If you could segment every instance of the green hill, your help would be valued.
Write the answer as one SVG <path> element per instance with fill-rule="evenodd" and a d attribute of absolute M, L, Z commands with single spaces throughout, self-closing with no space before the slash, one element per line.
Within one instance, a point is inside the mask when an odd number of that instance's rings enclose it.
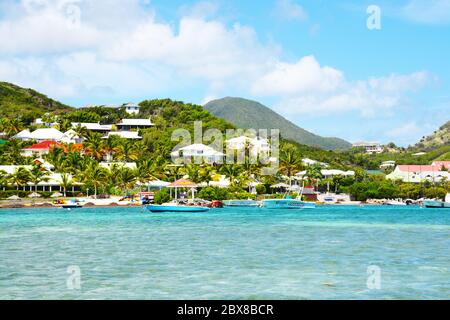
<path fill-rule="evenodd" d="M 21 117 L 24 122 L 29 123 L 35 118 L 41 116 L 47 112 L 60 113 L 74 110 L 73 108 L 51 99 L 35 90 L 23 88 L 7 82 L 0 82 L 0 117 L 14 118 Z"/>
<path fill-rule="evenodd" d="M 343 149 L 347 149 L 351 147 L 350 143 L 344 140 L 337 138 L 329 138 L 316 135 L 301 128 L 273 111 L 267 107 L 257 102 L 240 98 L 227 97 L 222 99 L 212 101 L 207 103 L 204 107 L 214 115 L 229 121 L 240 128 L 269 129 L 279 129 L 283 138 L 294 141 L 298 143 L 330 150 Z"/>
<path fill-rule="evenodd" d="M 411 148 L 415 149 L 419 149 L 423 151 L 427 151 L 436 149 L 445 146 L 450 146 L 450 121 L 448 121 L 431 135 L 424 137 L 415 145 Z"/>

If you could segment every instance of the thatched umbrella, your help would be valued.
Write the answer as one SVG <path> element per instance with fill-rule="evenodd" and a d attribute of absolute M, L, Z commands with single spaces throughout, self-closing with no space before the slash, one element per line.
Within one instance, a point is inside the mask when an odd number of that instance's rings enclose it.
<path fill-rule="evenodd" d="M 32 193 L 27 197 L 32 198 L 38 198 L 42 196 L 38 193 L 34 192 Z"/>
<path fill-rule="evenodd" d="M 197 184 L 187 179 L 180 179 L 168 185 L 168 188 L 175 188 L 175 199 L 177 199 L 177 192 L 178 188 L 190 188 L 192 192 L 192 199 L 193 199 L 196 197 L 194 196 L 195 188 L 197 188 Z"/>

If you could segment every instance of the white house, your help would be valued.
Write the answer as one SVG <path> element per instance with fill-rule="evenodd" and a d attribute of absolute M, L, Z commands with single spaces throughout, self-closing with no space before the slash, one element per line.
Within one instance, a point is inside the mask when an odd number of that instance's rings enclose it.
<path fill-rule="evenodd" d="M 58 125 L 58 122 L 44 122 L 42 118 L 37 118 L 36 120 L 35 118 L 34 124 L 41 126 L 51 127 L 54 126 Z"/>
<path fill-rule="evenodd" d="M 125 110 L 128 114 L 138 114 L 140 111 L 140 106 L 136 104 L 132 103 L 124 104 Z"/>
<path fill-rule="evenodd" d="M 271 148 L 268 140 L 264 138 L 256 137 L 241 136 L 239 137 L 231 138 L 226 141 L 226 146 L 228 151 L 233 150 L 241 151 L 247 148 L 249 149 L 250 155 L 257 157 L 258 155 L 262 155 L 269 156 L 270 154 Z"/>
<path fill-rule="evenodd" d="M 63 133 L 58 130 L 54 128 L 41 128 L 43 129 L 38 129 L 29 134 L 24 140 L 35 140 L 39 142 L 48 141 L 60 141 L 65 137 L 64 133 Z"/>
<path fill-rule="evenodd" d="M 13 136 L 12 138 L 25 141 L 31 140 L 30 136 L 31 134 L 30 130 L 26 129 L 25 129 Z"/>
<path fill-rule="evenodd" d="M 102 138 L 107 139 L 112 136 L 118 136 L 125 139 L 142 139 L 142 138 L 137 131 L 110 131 L 107 136 L 106 136 Z"/>
<path fill-rule="evenodd" d="M 51 149 L 59 145 L 56 141 L 47 140 L 33 145 L 29 147 L 22 149 L 22 153 L 21 151 L 22 156 L 27 157 L 35 157 L 40 158 L 49 153 Z"/>
<path fill-rule="evenodd" d="M 390 160 L 391 161 L 386 161 L 382 162 L 382 164 L 380 166 L 381 169 L 386 169 L 388 168 L 395 167 L 396 163 L 396 161 Z"/>
<path fill-rule="evenodd" d="M 66 136 L 61 139 L 61 142 L 68 144 L 80 144 L 86 139 L 84 138 L 79 136 L 74 130 L 70 129 L 63 134 Z"/>
<path fill-rule="evenodd" d="M 183 158 L 185 162 L 190 162 L 191 159 L 198 160 L 203 160 L 208 163 L 222 162 L 224 155 L 223 153 L 217 151 L 211 147 L 207 146 L 203 144 L 194 144 L 179 149 L 171 153 L 172 157 L 179 158 Z"/>
<path fill-rule="evenodd" d="M 425 181 L 438 182 L 444 179 L 450 180 L 450 173 L 446 171 L 442 171 L 442 166 L 437 165 L 441 163 L 435 163 L 436 165 L 398 165 L 393 172 L 386 176 L 386 179 L 395 180 L 400 180 L 404 182 L 413 183 L 420 183 Z"/>
<path fill-rule="evenodd" d="M 318 165 L 322 167 L 328 167 L 329 165 L 327 163 L 321 162 L 307 158 L 303 158 L 302 161 L 302 163 L 306 166 L 311 166 Z"/>
<path fill-rule="evenodd" d="M 353 144 L 353 147 L 359 148 L 361 147 L 365 149 L 366 153 L 370 154 L 377 153 L 382 153 L 384 150 L 380 143 L 374 142 L 358 142 Z"/>
<path fill-rule="evenodd" d="M 324 169 L 320 171 L 322 172 L 321 173 L 325 179 L 331 178 L 335 176 L 339 176 L 350 177 L 355 176 L 355 172 L 353 171 L 346 171 L 334 169 Z M 306 169 L 305 171 L 302 171 L 296 174 L 297 178 L 302 179 L 307 173 Z"/>
<path fill-rule="evenodd" d="M 153 124 L 150 119 L 123 119 L 115 125 L 119 131 L 127 131 L 143 129 L 149 128 L 154 125 Z"/>
<path fill-rule="evenodd" d="M 98 123 L 85 123 L 73 122 L 72 124 L 72 128 L 74 129 L 78 126 L 80 126 L 86 128 L 86 129 L 91 131 L 98 132 L 106 134 L 113 129 L 111 124 L 106 125 Z"/>

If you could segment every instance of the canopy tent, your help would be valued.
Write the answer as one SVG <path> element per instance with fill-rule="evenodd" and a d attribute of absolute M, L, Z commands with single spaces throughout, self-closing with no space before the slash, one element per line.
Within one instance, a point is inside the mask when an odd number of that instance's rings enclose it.
<path fill-rule="evenodd" d="M 27 197 L 32 198 L 38 198 L 42 196 L 38 193 L 34 192 L 32 193 Z"/>
<path fill-rule="evenodd" d="M 51 197 L 54 198 L 62 197 L 63 195 L 63 194 L 59 192 L 56 192 L 52 194 Z"/>
<path fill-rule="evenodd" d="M 191 189 L 192 195 L 192 199 L 196 198 L 195 197 L 195 189 L 197 188 L 197 184 L 187 179 L 180 179 L 168 185 L 168 188 L 175 189 L 175 199 L 179 198 L 178 197 L 178 188 L 186 188 Z"/>

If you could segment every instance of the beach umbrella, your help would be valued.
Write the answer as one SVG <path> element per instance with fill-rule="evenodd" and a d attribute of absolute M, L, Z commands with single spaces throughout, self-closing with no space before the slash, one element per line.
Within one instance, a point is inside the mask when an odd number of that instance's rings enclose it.
<path fill-rule="evenodd" d="M 271 188 L 276 189 L 284 188 L 288 188 L 291 187 L 287 184 L 283 183 L 277 183 L 279 184 L 272 185 Z"/>
<path fill-rule="evenodd" d="M 27 197 L 32 198 L 37 198 L 41 197 L 41 195 L 35 192 L 32 193 Z"/>
<path fill-rule="evenodd" d="M 9 197 L 8 200 L 21 200 L 21 198 L 16 195 Z"/>
<path fill-rule="evenodd" d="M 63 194 L 59 192 L 56 192 L 50 196 L 53 198 L 56 198 L 64 196 L 63 195 Z"/>

